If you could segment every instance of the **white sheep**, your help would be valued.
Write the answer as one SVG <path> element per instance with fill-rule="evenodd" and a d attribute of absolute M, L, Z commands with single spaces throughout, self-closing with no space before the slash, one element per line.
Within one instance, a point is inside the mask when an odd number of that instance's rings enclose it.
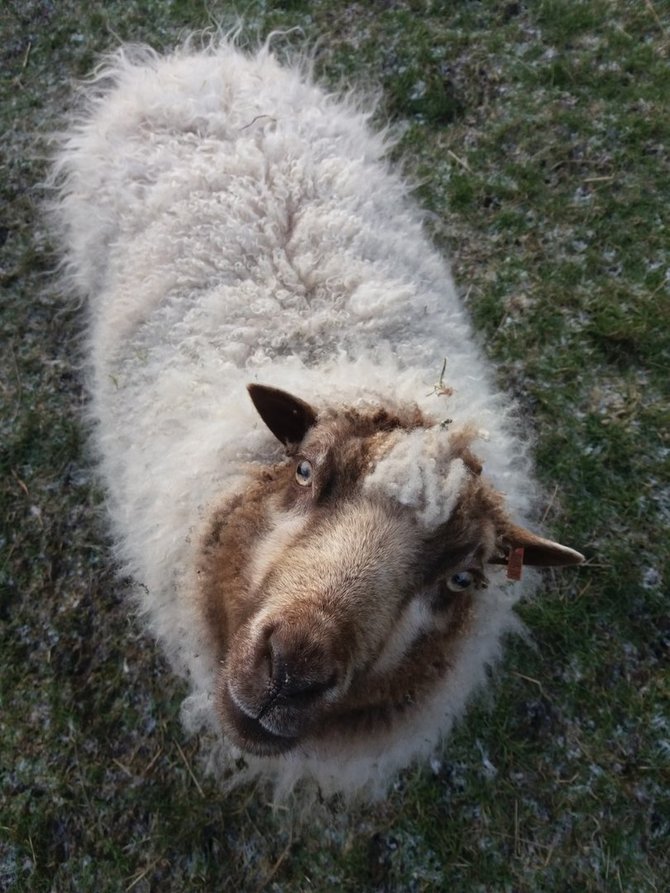
<path fill-rule="evenodd" d="M 384 160 L 388 139 L 369 130 L 368 115 L 352 101 L 329 97 L 298 67 L 281 67 L 266 46 L 251 56 L 222 40 L 205 50 L 183 49 L 165 57 L 137 47 L 116 52 L 93 81 L 84 112 L 63 140 L 54 168 L 55 205 L 71 288 L 87 298 L 95 434 L 121 569 L 137 581 L 138 600 L 149 626 L 191 691 L 182 708 L 186 725 L 216 734 L 217 766 L 231 783 L 256 776 L 272 779 L 279 795 L 314 780 L 324 793 L 381 795 L 399 768 L 432 754 L 500 651 L 501 636 L 517 627 L 513 606 L 521 592 L 496 565 L 532 564 L 577 564 L 583 556 L 521 528 L 536 494 L 526 442 L 506 396 L 497 393 L 444 261 L 429 243 L 405 185 Z M 446 357 L 449 386 L 433 387 Z"/>

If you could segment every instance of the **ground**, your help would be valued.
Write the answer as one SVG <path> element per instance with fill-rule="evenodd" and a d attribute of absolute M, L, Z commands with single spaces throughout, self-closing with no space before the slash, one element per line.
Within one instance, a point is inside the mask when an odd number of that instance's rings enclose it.
<path fill-rule="evenodd" d="M 0 13 L 1 82 L 0 227 L 0 473 L 0 890 L 33 891 L 422 891 L 663 891 L 670 876 L 670 740 L 669 694 L 670 348 L 670 15 L 665 0 L 575 0 L 346 3 L 333 0 L 231 3 L 196 0 L 106 2 L 6 0 Z M 314 46 L 316 76 L 334 89 L 353 86 L 379 94 L 377 119 L 401 135 L 395 157 L 415 183 L 435 243 L 448 254 L 485 349 L 536 433 L 536 463 L 546 491 L 545 521 L 550 532 L 588 554 L 586 568 L 548 575 L 540 596 L 520 609 L 530 637 L 512 641 L 487 698 L 476 703 L 433 765 L 405 773 L 384 805 L 355 811 L 330 803 L 327 822 L 299 825 L 269 809 L 262 792 L 246 789 L 224 798 L 199 764 L 199 741 L 186 738 L 177 720 L 181 691 L 134 617 L 109 559 L 101 497 L 87 452 L 82 413 L 86 398 L 78 364 L 82 311 L 56 291 L 55 258 L 42 207 L 49 134 L 63 125 L 75 81 L 90 72 L 99 53 L 129 39 L 169 48 L 192 29 L 233 22 L 242 15 L 241 41 L 252 44 L 274 29 L 296 28 L 278 42 L 283 51 Z"/>

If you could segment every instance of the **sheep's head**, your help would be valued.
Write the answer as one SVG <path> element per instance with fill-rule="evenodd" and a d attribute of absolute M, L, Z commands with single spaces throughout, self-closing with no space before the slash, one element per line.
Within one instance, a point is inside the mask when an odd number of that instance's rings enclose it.
<path fill-rule="evenodd" d="M 513 525 L 505 511 L 502 497 L 487 482 L 471 448 L 473 431 L 443 431 L 416 408 L 341 408 L 318 412 L 302 400 L 276 389 L 252 384 L 249 394 L 265 424 L 285 446 L 286 459 L 252 475 L 245 493 L 240 493 L 217 514 L 205 546 L 202 571 L 205 611 L 222 660 L 217 704 L 227 735 L 245 751 L 268 756 L 335 734 L 346 737 L 364 733 L 372 726 L 388 725 L 418 702 L 445 676 L 468 627 L 477 590 L 486 586 L 489 565 L 506 562 L 509 552 L 523 546 L 526 565 L 563 565 L 581 562 L 582 555 Z"/>

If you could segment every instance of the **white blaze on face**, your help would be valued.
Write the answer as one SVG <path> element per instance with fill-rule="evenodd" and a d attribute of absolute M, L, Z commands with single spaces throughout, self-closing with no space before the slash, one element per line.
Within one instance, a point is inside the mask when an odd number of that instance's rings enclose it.
<path fill-rule="evenodd" d="M 448 521 L 457 503 L 467 472 L 464 462 L 459 458 L 450 459 L 449 437 L 443 429 L 435 427 L 399 433 L 388 451 L 377 463 L 372 473 L 366 478 L 365 487 L 369 492 L 381 492 L 403 505 L 414 509 L 419 523 L 427 529 L 433 529 Z"/>
<path fill-rule="evenodd" d="M 282 559 L 288 549 L 300 536 L 308 526 L 309 517 L 303 513 L 287 511 L 283 512 L 274 511 L 269 514 L 268 522 L 269 530 L 267 534 L 256 543 L 251 555 L 249 578 L 252 590 L 258 590 L 267 573 Z"/>
<path fill-rule="evenodd" d="M 411 599 L 405 607 L 383 648 L 372 669 L 376 673 L 382 673 L 394 669 L 417 639 L 423 634 L 434 628 L 435 623 L 433 612 L 425 599 L 419 596 Z"/>
<path fill-rule="evenodd" d="M 416 550 L 416 533 L 410 519 L 388 513 L 385 506 L 375 501 L 355 500 L 340 507 L 316 523 L 307 513 L 302 519 L 296 514 L 276 515 L 274 527 L 258 545 L 252 564 L 251 580 L 255 589 L 261 590 L 265 599 L 264 608 L 270 611 L 281 610 L 296 602 L 317 604 L 326 597 L 330 603 L 351 604 L 353 613 L 370 610 L 375 616 L 392 611 L 405 589 L 405 583 L 413 568 Z M 271 572 L 271 577 L 268 582 L 264 577 Z"/>

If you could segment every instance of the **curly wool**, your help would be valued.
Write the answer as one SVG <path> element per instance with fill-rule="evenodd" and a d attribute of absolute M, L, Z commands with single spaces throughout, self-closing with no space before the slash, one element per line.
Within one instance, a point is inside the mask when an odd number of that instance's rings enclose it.
<path fill-rule="evenodd" d="M 497 392 L 443 258 L 431 246 L 404 182 L 386 163 L 387 139 L 369 129 L 369 112 L 326 94 L 297 67 L 280 67 L 267 47 L 247 56 L 225 41 L 198 52 L 185 49 L 163 58 L 146 49 L 121 50 L 109 59 L 92 84 L 86 110 L 62 143 L 53 174 L 60 194 L 56 208 L 72 288 L 89 300 L 92 405 L 96 442 L 107 487 L 118 558 L 126 572 L 138 580 L 140 605 L 177 671 L 189 678 L 193 690 L 185 712 L 200 723 L 211 704 L 217 657 L 209 652 L 196 597 L 195 564 L 199 533 L 215 500 L 242 485 L 244 464 L 276 456 L 275 442 L 255 414 L 244 386 L 256 380 L 300 394 L 316 406 L 385 400 L 416 402 L 427 415 L 490 431 L 477 450 L 489 480 L 507 495 L 510 513 L 523 520 L 534 492 L 527 450 L 510 421 L 509 400 Z M 427 709 L 414 753 L 430 753 L 484 673 L 484 664 L 497 656 L 501 633 L 514 625 L 512 605 L 519 593 L 497 588 L 482 603 L 474 638 L 465 644 L 461 666 Z M 374 757 L 364 755 L 346 771 L 290 755 L 272 769 L 281 788 L 311 773 L 326 790 L 384 787 L 391 771 L 406 762 L 408 745 L 396 740 Z M 451 495 L 442 504 L 425 502 L 432 479 L 427 465 L 423 481 L 402 491 L 433 522 L 450 509 Z M 453 395 L 441 398 L 430 392 L 446 356 Z M 411 461 L 412 443 L 407 441 L 402 461 Z M 268 772 L 268 762 L 259 761 L 258 771 Z M 381 486 L 393 486 L 395 471 Z"/>

